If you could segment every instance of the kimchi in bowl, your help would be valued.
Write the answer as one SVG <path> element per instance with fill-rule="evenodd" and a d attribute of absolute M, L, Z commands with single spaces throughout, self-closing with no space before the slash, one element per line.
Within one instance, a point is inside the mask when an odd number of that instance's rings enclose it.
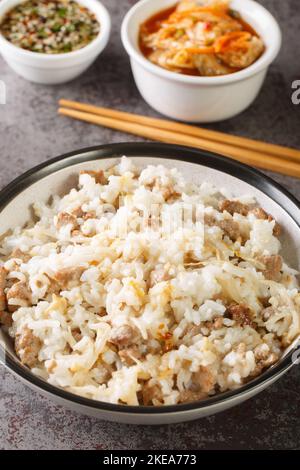
<path fill-rule="evenodd" d="M 140 35 L 141 27 L 154 16 L 168 10 L 172 13 L 178 3 L 173 0 L 142 0 L 129 11 L 124 19 L 122 26 L 122 38 L 123 44 L 130 58 L 132 70 L 136 84 L 145 101 L 156 110 L 169 117 L 185 121 L 196 122 L 213 122 L 231 118 L 246 109 L 254 100 L 258 94 L 264 81 L 269 66 L 275 59 L 280 49 L 281 43 L 281 33 L 278 24 L 272 15 L 263 7 L 252 0 L 232 0 L 229 4 L 230 9 L 235 11 L 245 25 L 258 37 L 263 45 L 246 67 L 226 70 L 227 64 L 217 57 L 220 63 L 214 76 L 214 71 L 208 76 L 191 74 L 188 70 L 184 73 L 180 73 L 174 68 L 166 68 L 151 61 L 141 46 Z M 225 71 L 222 75 L 222 66 Z"/>

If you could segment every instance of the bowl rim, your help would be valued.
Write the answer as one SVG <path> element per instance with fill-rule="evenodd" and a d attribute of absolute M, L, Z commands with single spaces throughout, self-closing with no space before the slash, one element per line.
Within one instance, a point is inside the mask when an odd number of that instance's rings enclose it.
<path fill-rule="evenodd" d="M 136 61 L 145 69 L 153 74 L 172 81 L 194 85 L 220 85 L 242 81 L 266 69 L 275 59 L 280 51 L 282 40 L 282 34 L 278 22 L 274 17 L 265 7 L 253 0 L 242 0 L 240 11 L 243 12 L 243 5 L 248 4 L 257 9 L 257 16 L 262 15 L 268 16 L 273 26 L 273 40 L 271 45 L 267 46 L 265 51 L 260 58 L 256 60 L 253 64 L 246 68 L 231 74 L 219 76 L 206 77 L 190 76 L 167 70 L 154 64 L 147 59 L 142 53 L 132 42 L 129 35 L 130 25 L 138 11 L 142 9 L 147 4 L 152 0 L 140 0 L 128 11 L 123 20 L 121 28 L 121 37 L 124 48 L 130 57 Z M 163 6 L 156 11 L 163 10 Z M 174 0 L 174 4 L 178 2 L 178 0 Z"/>
<path fill-rule="evenodd" d="M 95 14 L 100 25 L 100 30 L 97 36 L 89 43 L 85 46 L 77 50 L 69 52 L 56 54 L 49 54 L 31 51 L 22 48 L 15 45 L 9 41 L 0 33 L 0 48 L 5 47 L 11 53 L 15 54 L 24 59 L 34 59 L 44 63 L 61 62 L 70 59 L 84 58 L 85 54 L 89 53 L 103 45 L 105 46 L 109 38 L 111 27 L 111 19 L 108 11 L 101 1 L 97 0 L 84 0 L 86 8 L 93 12 Z M 0 11 L 2 11 L 1 16 L 4 15 L 17 5 L 25 2 L 27 0 L 2 0 L 0 4 Z M 94 5 L 98 12 L 99 13 L 94 12 L 89 5 Z M 82 0 L 74 0 L 75 2 L 83 5 Z M 10 5 L 14 2 L 14 6 Z"/>
<path fill-rule="evenodd" d="M 12 199 L 21 195 L 24 190 L 43 178 L 65 168 L 84 162 L 106 159 L 115 159 L 125 155 L 129 157 L 157 158 L 188 162 L 211 168 L 234 176 L 258 189 L 274 200 L 293 219 L 300 231 L 300 204 L 298 200 L 279 184 L 261 172 L 251 167 L 226 157 L 206 151 L 177 145 L 141 142 L 123 142 L 90 147 L 81 149 L 58 156 L 35 166 L 16 178 L 0 191 L 0 213 Z M 238 397 L 242 397 L 246 399 L 251 391 L 259 390 L 275 380 L 292 367 L 293 363 L 292 355 L 298 348 L 297 343 L 280 361 L 257 377 L 237 389 L 218 394 L 206 399 L 185 404 L 165 405 L 158 407 L 139 405 L 138 406 L 114 404 L 95 400 L 80 396 L 64 390 L 50 384 L 32 373 L 31 370 L 19 363 L 10 352 L 0 344 L 0 360 L 5 366 L 22 379 L 44 392 L 61 398 L 76 405 L 80 405 L 100 411 L 109 411 L 113 413 L 144 415 L 159 415 L 204 409 L 208 409 L 212 406 L 228 403 Z"/>

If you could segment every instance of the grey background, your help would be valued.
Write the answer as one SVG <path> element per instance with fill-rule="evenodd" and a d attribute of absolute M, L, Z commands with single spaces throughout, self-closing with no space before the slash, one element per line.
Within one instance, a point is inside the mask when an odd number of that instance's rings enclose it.
<path fill-rule="evenodd" d="M 28 389 L 1 366 L 0 371 L 0 449 L 221 449 L 291 449 L 300 448 L 300 368 L 296 367 L 277 383 L 260 395 L 241 405 L 221 414 L 197 421 L 184 424 L 155 427 L 121 425 L 104 422 L 68 411 Z M 7 104 L 0 107 L 0 187 L 4 186 L 15 177 L 31 167 L 54 156 L 83 147 L 112 142 L 142 140 L 134 137 L 56 116 L 57 100 L 62 97 L 113 107 L 153 116 L 157 115 L 143 101 L 137 91 L 132 78 L 128 61 L 120 41 L 119 32 L 122 17 L 135 0 L 104 0 L 112 16 L 113 28 L 111 39 L 107 48 L 94 65 L 80 78 L 68 84 L 55 87 L 48 87 L 32 84 L 15 75 L 0 58 L 0 79 L 5 81 L 7 88 Z M 300 79 L 299 55 L 300 23 L 299 0 L 260 0 L 279 20 L 283 33 L 283 47 L 279 57 L 273 65 L 260 95 L 252 107 L 238 117 L 210 127 L 218 130 L 300 148 L 300 107 L 291 103 L 291 84 L 294 79 Z M 300 199 L 300 184 L 299 180 L 278 175 L 272 176 Z"/>

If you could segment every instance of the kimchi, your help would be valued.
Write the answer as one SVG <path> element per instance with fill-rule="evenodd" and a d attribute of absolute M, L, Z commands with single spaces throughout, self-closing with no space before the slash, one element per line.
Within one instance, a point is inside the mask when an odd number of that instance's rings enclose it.
<path fill-rule="evenodd" d="M 230 8 L 230 0 L 213 0 L 207 1 L 183 0 L 172 7 L 159 12 L 143 23 L 140 28 L 139 42 L 142 53 L 153 63 L 168 70 L 179 73 L 200 76 L 217 76 L 233 73 L 252 65 L 263 53 L 265 48 L 262 40 L 254 29 L 244 20 L 239 12 Z"/>

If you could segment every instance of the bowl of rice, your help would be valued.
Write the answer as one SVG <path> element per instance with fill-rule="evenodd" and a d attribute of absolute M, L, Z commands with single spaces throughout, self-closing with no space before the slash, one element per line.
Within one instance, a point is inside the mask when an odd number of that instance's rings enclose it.
<path fill-rule="evenodd" d="M 43 84 L 58 84 L 67 82 L 77 77 L 87 69 L 96 59 L 106 46 L 109 39 L 111 25 L 110 16 L 106 8 L 97 0 L 33 0 L 2 0 L 0 6 L 0 52 L 4 59 L 13 70 L 27 80 Z"/>
<path fill-rule="evenodd" d="M 297 277 L 300 263 L 299 238 L 299 203 L 275 182 L 252 168 L 221 156 L 179 146 L 147 143 L 127 143 L 102 146 L 78 151 L 48 161 L 23 174 L 0 192 L 0 208 L 0 347 L 2 360 L 9 370 L 35 390 L 69 408 L 107 420 L 139 424 L 156 424 L 188 421 L 222 411 L 253 396 L 278 379 L 297 362 L 297 347 L 300 330 L 300 293 Z"/>

